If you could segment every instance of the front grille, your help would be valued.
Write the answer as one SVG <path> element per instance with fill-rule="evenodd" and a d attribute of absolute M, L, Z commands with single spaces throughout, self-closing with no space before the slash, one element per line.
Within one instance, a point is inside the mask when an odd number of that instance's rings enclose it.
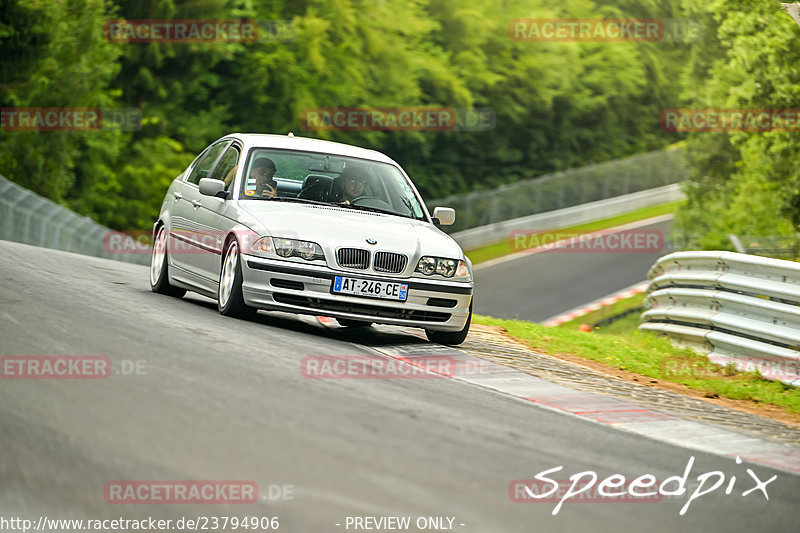
<path fill-rule="evenodd" d="M 446 322 L 451 318 L 451 314 L 429 311 L 412 310 L 400 308 L 391 308 L 366 304 L 361 304 L 306 297 L 298 295 L 274 293 L 273 297 L 276 302 L 322 311 L 335 311 L 379 317 L 413 320 L 421 322 Z"/>
<path fill-rule="evenodd" d="M 406 265 L 408 259 L 405 255 L 389 252 L 376 252 L 374 258 L 373 267 L 376 272 L 399 273 L 403 271 Z"/>
<path fill-rule="evenodd" d="M 370 253 L 368 250 L 352 248 L 342 248 L 337 251 L 337 257 L 339 265 L 344 268 L 359 269 L 368 269 L 370 258 Z"/>

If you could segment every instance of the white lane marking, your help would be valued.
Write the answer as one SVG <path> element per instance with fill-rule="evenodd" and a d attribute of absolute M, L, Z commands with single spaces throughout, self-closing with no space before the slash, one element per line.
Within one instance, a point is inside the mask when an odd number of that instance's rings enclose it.
<path fill-rule="evenodd" d="M 16 324 L 20 323 L 15 319 L 8 313 L 4 313 L 5 317 L 9 320 L 15 324 Z"/>
<path fill-rule="evenodd" d="M 473 266 L 473 271 L 489 268 L 517 259 L 523 258 L 535 254 L 547 252 L 563 244 L 567 243 L 570 239 L 563 239 L 563 240 L 544 246 L 520 251 L 504 256 L 486 261 Z M 635 229 L 668 221 L 673 218 L 673 214 L 668 214 L 647 219 L 586 234 L 585 234 L 588 239 L 602 234 L 606 235 L 628 230 Z M 543 227 L 542 231 L 547 231 Z M 554 229 L 551 231 L 559 231 Z"/>

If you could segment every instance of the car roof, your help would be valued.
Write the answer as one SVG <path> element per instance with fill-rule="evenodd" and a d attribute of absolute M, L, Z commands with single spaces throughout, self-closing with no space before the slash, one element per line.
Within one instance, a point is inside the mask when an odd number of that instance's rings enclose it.
<path fill-rule="evenodd" d="M 397 165 L 392 159 L 380 152 L 351 145 L 318 139 L 285 135 L 244 133 L 233 133 L 222 138 L 236 138 L 242 141 L 246 146 L 285 149 L 325 153 L 389 163 Z"/>

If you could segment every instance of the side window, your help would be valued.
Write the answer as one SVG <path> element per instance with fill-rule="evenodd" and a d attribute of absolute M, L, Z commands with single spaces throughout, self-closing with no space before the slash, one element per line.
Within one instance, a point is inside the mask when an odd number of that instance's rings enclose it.
<path fill-rule="evenodd" d="M 229 141 L 222 141 L 212 146 L 195 166 L 192 171 L 187 181 L 194 184 L 199 184 L 200 179 L 208 177 L 212 166 L 224 148 L 228 145 Z"/>
<path fill-rule="evenodd" d="M 235 146 L 231 146 L 220 159 L 210 178 L 221 180 L 226 184 L 226 190 L 229 190 L 235 175 L 240 154 L 239 148 Z"/>

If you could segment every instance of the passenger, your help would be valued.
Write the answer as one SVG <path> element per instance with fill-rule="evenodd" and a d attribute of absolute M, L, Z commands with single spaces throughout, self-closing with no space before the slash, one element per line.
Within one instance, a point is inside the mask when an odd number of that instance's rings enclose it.
<path fill-rule="evenodd" d="M 276 167 L 273 161 L 265 156 L 256 160 L 251 167 L 249 176 L 245 184 L 244 194 L 249 197 L 256 198 L 274 198 L 277 194 L 277 189 L 278 185 L 274 178 Z"/>
<path fill-rule="evenodd" d="M 225 189 L 227 192 L 230 188 L 237 170 L 238 170 L 238 165 L 236 165 L 230 170 L 224 178 L 223 181 L 225 185 Z"/>

